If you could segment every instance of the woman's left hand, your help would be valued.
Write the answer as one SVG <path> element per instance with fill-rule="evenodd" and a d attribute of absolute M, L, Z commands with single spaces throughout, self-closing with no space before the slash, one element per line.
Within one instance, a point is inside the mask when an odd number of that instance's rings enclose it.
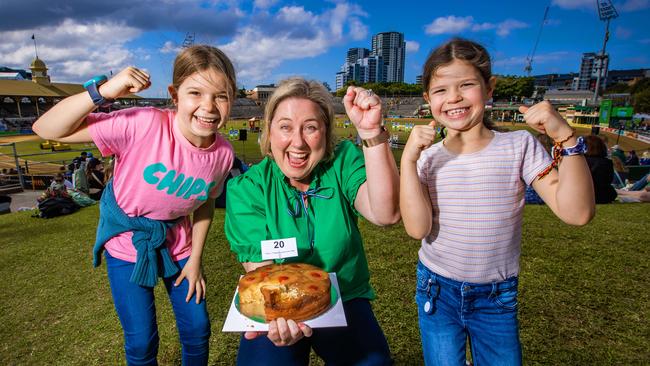
<path fill-rule="evenodd" d="M 206 283 L 202 272 L 202 268 L 200 260 L 194 260 L 190 257 L 173 285 L 178 286 L 185 279 L 187 280 L 189 285 L 186 300 L 188 303 L 195 291 L 196 293 L 196 303 L 199 304 L 201 300 L 205 300 L 206 288 Z"/>
<path fill-rule="evenodd" d="M 365 139 L 373 137 L 378 134 L 382 124 L 382 116 L 381 99 L 370 90 L 359 87 L 349 86 L 343 100 L 347 115 L 356 128 L 360 138 Z"/>

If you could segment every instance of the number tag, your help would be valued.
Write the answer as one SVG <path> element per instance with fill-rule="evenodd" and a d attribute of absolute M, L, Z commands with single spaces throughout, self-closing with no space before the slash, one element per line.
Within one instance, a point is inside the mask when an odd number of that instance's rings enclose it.
<path fill-rule="evenodd" d="M 261 241 L 262 260 L 278 259 L 294 257 L 298 256 L 297 246 L 295 237 L 289 238 L 267 240 Z"/>

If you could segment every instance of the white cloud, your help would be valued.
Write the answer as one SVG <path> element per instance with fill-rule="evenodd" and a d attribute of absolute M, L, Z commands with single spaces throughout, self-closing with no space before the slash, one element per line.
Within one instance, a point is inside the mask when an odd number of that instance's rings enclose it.
<path fill-rule="evenodd" d="M 267 9 L 277 3 L 277 0 L 255 0 L 254 3 L 254 7 L 260 9 Z"/>
<path fill-rule="evenodd" d="M 633 32 L 630 30 L 621 26 L 617 26 L 615 30 L 616 37 L 620 39 L 628 39 L 632 36 Z"/>
<path fill-rule="evenodd" d="M 628 12 L 646 9 L 650 7 L 650 0 L 628 0 L 623 3 L 624 4 L 619 5 L 615 5 L 616 8 L 619 9 L 624 12 Z"/>
<path fill-rule="evenodd" d="M 483 23 L 475 23 L 473 16 L 461 17 L 457 17 L 452 15 L 450 16 L 437 18 L 425 27 L 425 32 L 430 35 L 449 34 L 455 34 L 468 30 L 472 32 L 478 32 L 496 29 L 496 34 L 502 37 L 504 37 L 510 34 L 512 30 L 529 27 L 526 23 L 513 19 L 506 19 L 505 21 L 498 23 L 491 23 L 487 22 Z"/>
<path fill-rule="evenodd" d="M 584 9 L 597 12 L 598 8 L 593 0 L 553 0 L 552 4 L 564 9 Z M 613 5 L 618 12 L 631 12 L 646 9 L 650 7 L 650 0 L 625 0 L 622 2 L 615 2 Z"/>
<path fill-rule="evenodd" d="M 124 44 L 139 36 L 141 31 L 123 24 L 107 22 L 88 24 L 78 23 L 74 20 L 68 19 L 59 25 L 40 27 L 28 30 L 0 32 L 0 37 L 3 41 L 0 45 L 0 64 L 18 68 L 27 68 L 34 57 L 34 48 L 31 36 L 35 33 L 39 58 L 45 62 L 49 70 L 48 72 L 54 81 L 61 82 L 78 82 L 98 73 L 107 73 L 111 70 L 116 72 L 133 63 L 136 57 Z"/>
<path fill-rule="evenodd" d="M 451 15 L 453 16 L 442 17 L 436 18 L 433 22 L 426 26 L 425 31 L 426 34 L 433 35 L 454 33 L 458 33 L 464 30 L 469 28 L 472 24 L 473 20 L 473 16 L 462 17 L 458 17 Z"/>
<path fill-rule="evenodd" d="M 367 15 L 359 6 L 341 2 L 334 7 L 319 14 L 312 13 L 299 6 L 284 7 L 275 12 L 274 19 L 282 24 L 281 31 L 277 27 L 272 31 L 263 28 L 265 23 L 252 19 L 248 25 L 241 28 L 230 42 L 218 46 L 234 61 L 237 72 L 238 78 L 246 83 L 259 81 L 269 77 L 275 69 L 287 60 L 300 59 L 312 57 L 325 53 L 332 46 L 343 43 L 347 39 L 360 40 L 367 36 L 367 28 L 360 18 Z M 278 24 L 271 22 L 267 24 Z"/>
<path fill-rule="evenodd" d="M 175 54 L 179 52 L 182 48 L 181 46 L 171 41 L 166 41 L 163 45 L 159 50 L 161 53 L 166 54 L 171 53 Z"/>
<path fill-rule="evenodd" d="M 490 23 L 484 23 L 478 24 L 478 23 L 472 25 L 472 31 L 479 31 L 488 30 L 496 28 L 496 27 L 494 24 Z"/>
<path fill-rule="evenodd" d="M 407 53 L 410 53 L 419 51 L 420 45 L 418 42 L 414 41 L 406 41 L 406 49 Z"/>
<path fill-rule="evenodd" d="M 528 27 L 528 25 L 527 24 L 517 20 L 509 19 L 507 20 L 497 24 L 496 29 L 497 27 L 497 32 L 496 32 L 498 35 L 503 37 L 509 35 L 511 31 L 515 29 L 519 29 Z"/>
<path fill-rule="evenodd" d="M 593 9 L 595 4 L 593 0 L 552 0 L 552 4 L 564 9 L 571 9 L 588 8 Z"/>
<path fill-rule="evenodd" d="M 570 59 L 574 56 L 572 53 L 564 51 L 559 51 L 543 54 L 539 54 L 534 56 L 533 63 L 533 69 L 536 64 L 546 64 L 550 63 L 552 64 L 560 62 L 565 60 Z M 493 67 L 504 67 L 521 66 L 523 72 L 523 68 L 526 64 L 527 56 L 506 57 L 504 58 L 502 53 L 496 53 L 493 62 Z"/>
<path fill-rule="evenodd" d="M 278 11 L 277 18 L 282 21 L 289 24 L 301 24 L 310 23 L 315 20 L 313 12 L 306 11 L 303 7 L 293 6 L 283 7 Z"/>

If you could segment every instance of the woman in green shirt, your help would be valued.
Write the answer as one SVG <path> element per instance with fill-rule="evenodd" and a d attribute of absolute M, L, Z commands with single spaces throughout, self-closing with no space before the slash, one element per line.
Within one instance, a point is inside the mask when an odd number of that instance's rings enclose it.
<path fill-rule="evenodd" d="M 336 145 L 334 134 L 334 112 L 330 93 L 319 83 L 298 78 L 282 81 L 266 105 L 264 125 L 260 144 L 266 158 L 246 173 L 231 180 L 228 185 L 227 207 L 225 230 L 232 249 L 247 272 L 270 263 L 261 258 L 261 240 L 295 238 L 299 255 L 286 261 L 310 263 L 337 275 L 348 326 L 313 330 L 304 324 L 281 318 L 271 322 L 265 338 L 260 333 L 248 332 L 242 336 L 237 361 L 238 365 L 308 365 L 311 347 L 328 364 L 360 364 L 379 365 L 392 363 L 385 337 L 374 316 L 369 301 L 376 297 L 369 283 L 369 271 L 357 222 L 358 215 L 377 225 L 395 224 L 399 219 L 398 201 L 399 179 L 395 162 L 387 142 L 389 134 L 382 128 L 381 101 L 372 91 L 357 87 L 349 87 L 343 101 L 347 113 L 363 142 L 362 151 L 347 140 Z"/>

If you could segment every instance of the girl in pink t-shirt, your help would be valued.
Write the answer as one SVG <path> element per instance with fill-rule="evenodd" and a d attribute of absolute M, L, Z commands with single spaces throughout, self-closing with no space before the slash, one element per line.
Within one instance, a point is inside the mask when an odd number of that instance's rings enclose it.
<path fill-rule="evenodd" d="M 205 301 L 206 287 L 201 265 L 203 248 L 213 216 L 214 200 L 220 192 L 233 160 L 232 146 L 216 132 L 227 121 L 236 91 L 235 73 L 232 63 L 224 53 L 214 47 L 199 45 L 182 50 L 174 61 L 173 82 L 168 88 L 177 110 L 161 110 L 153 108 L 132 108 L 110 113 L 91 113 L 99 106 L 128 94 L 143 91 L 150 86 L 149 74 L 134 67 L 128 67 L 106 82 L 97 81 L 84 92 L 62 100 L 34 123 L 33 130 L 42 138 L 67 142 L 95 142 L 102 154 L 116 156 L 113 178 L 102 197 L 98 235 L 99 248 L 104 248 L 113 301 L 124 331 L 127 364 L 156 364 L 158 337 L 153 288 L 161 272 L 176 317 L 182 348 L 182 364 L 207 364 L 210 327 Z M 141 239 L 156 237 L 159 241 Z M 158 271 L 161 263 L 164 271 Z"/>

